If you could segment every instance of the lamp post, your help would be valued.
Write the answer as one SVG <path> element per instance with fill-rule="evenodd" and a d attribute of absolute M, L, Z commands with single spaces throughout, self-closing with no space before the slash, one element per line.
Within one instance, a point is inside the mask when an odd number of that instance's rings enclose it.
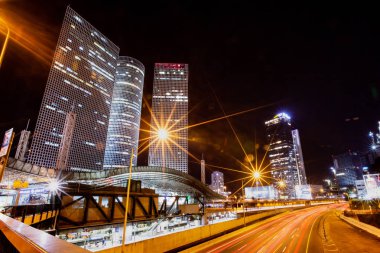
<path fill-rule="evenodd" d="M 257 191 L 257 201 L 259 197 L 259 193 L 258 184 L 261 177 L 261 173 L 258 171 L 254 171 L 252 174 L 252 176 L 255 182 Z"/>
<path fill-rule="evenodd" d="M 242 179 L 242 196 L 241 194 L 242 202 L 243 215 L 244 219 L 244 226 L 246 226 L 245 217 L 245 199 L 244 184 L 244 179 Z"/>
<path fill-rule="evenodd" d="M 49 195 L 50 199 L 52 199 L 52 207 L 54 212 L 55 210 L 55 215 L 54 219 L 53 228 L 51 229 L 55 230 L 57 224 L 59 212 L 59 209 L 57 213 L 56 201 L 56 197 L 60 198 L 60 192 L 62 189 L 62 184 L 60 180 L 55 178 L 50 181 L 48 185 Z"/>
<path fill-rule="evenodd" d="M 129 200 L 130 190 L 132 171 L 132 164 L 134 151 L 132 147 L 131 152 L 130 162 L 129 169 L 129 173 L 127 189 L 127 194 L 125 211 L 124 222 L 123 230 L 122 243 L 122 253 L 124 253 L 126 252 L 125 245 L 125 239 L 127 228 L 128 211 L 129 207 Z"/>
<path fill-rule="evenodd" d="M 2 48 L 0 54 L 0 69 L 2 64 L 2 63 L 5 53 L 6 48 L 9 40 L 10 34 L 10 30 L 8 26 L 4 20 L 0 18 L 0 22 L 3 23 L 7 30 L 5 40 Z"/>

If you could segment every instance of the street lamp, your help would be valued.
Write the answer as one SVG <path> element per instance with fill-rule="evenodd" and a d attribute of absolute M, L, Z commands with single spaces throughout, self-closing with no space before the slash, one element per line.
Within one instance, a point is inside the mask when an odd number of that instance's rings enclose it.
<path fill-rule="evenodd" d="M 157 135 L 158 139 L 162 141 L 166 140 L 167 138 L 168 140 L 169 134 L 168 132 L 167 129 L 161 128 L 159 130 L 158 128 Z"/>
<path fill-rule="evenodd" d="M 261 177 L 261 173 L 258 171 L 254 171 L 252 174 L 253 177 L 255 181 L 258 181 Z"/>
<path fill-rule="evenodd" d="M 3 23 L 7 30 L 5 40 L 2 48 L 0 54 L 0 69 L 1 67 L 1 66 L 5 52 L 8 42 L 10 35 L 10 30 L 8 26 L 4 20 L 0 18 L 0 22 Z"/>
<path fill-rule="evenodd" d="M 257 192 L 257 198 L 258 200 L 259 192 L 258 185 L 259 181 L 261 178 L 261 173 L 258 171 L 254 171 L 252 174 L 252 176 L 256 184 Z"/>
<path fill-rule="evenodd" d="M 48 188 L 50 199 L 52 199 L 52 209 L 56 211 L 53 225 L 53 229 L 55 230 L 57 222 L 58 216 L 56 205 L 56 201 L 55 201 L 57 197 L 60 198 L 60 193 L 63 189 L 62 188 L 62 181 L 59 180 L 55 178 L 52 178 L 48 183 L 47 190 Z"/>
<path fill-rule="evenodd" d="M 50 192 L 57 193 L 60 188 L 60 182 L 59 184 L 58 180 L 54 179 L 52 180 L 48 183 L 48 189 Z"/>

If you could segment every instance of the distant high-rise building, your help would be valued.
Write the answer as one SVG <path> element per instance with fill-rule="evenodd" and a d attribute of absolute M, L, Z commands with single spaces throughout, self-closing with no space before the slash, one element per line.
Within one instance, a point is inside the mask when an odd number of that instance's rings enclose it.
<path fill-rule="evenodd" d="M 296 198 L 295 185 L 306 185 L 306 177 L 299 135 L 297 130 L 292 130 L 291 120 L 290 116 L 285 113 L 280 113 L 270 120 L 265 122 L 268 141 L 269 143 L 269 149 L 268 154 L 271 165 L 271 175 L 275 181 L 284 181 L 286 185 L 285 193 L 290 198 Z"/>
<path fill-rule="evenodd" d="M 210 188 L 214 191 L 220 193 L 220 194 L 224 192 L 224 177 L 223 173 L 218 171 L 214 171 L 211 175 L 211 183 Z"/>
<path fill-rule="evenodd" d="M 63 22 L 47 83 L 36 126 L 29 155 L 28 162 L 45 167 L 55 167 L 65 124 L 66 114 L 71 111 L 76 114 L 76 119 L 66 168 L 70 170 L 103 170 L 103 162 L 114 81 L 117 60 L 119 48 L 81 17 L 72 9 L 68 6 Z"/>
<path fill-rule="evenodd" d="M 140 123 L 145 69 L 143 64 L 137 60 L 133 58 L 125 56 L 120 56 L 117 63 L 115 79 L 108 130 L 106 148 L 104 160 L 104 169 L 115 168 L 125 168 L 129 166 L 131 154 L 131 150 L 133 147 L 134 151 L 132 162 L 133 167 L 137 165 L 137 158 Z"/>
<path fill-rule="evenodd" d="M 361 180 L 355 180 L 355 187 L 357 191 L 357 198 L 362 199 L 366 197 L 367 193 L 365 183 L 363 179 Z"/>
<path fill-rule="evenodd" d="M 378 123 L 378 127 L 377 132 L 369 132 L 370 144 L 371 142 L 370 147 L 368 153 L 368 158 L 371 165 L 373 165 L 375 162 L 380 156 L 380 120 Z"/>
<path fill-rule="evenodd" d="M 339 187 L 343 190 L 347 189 L 346 188 L 355 186 L 355 181 L 363 179 L 363 170 L 367 169 L 369 164 L 368 158 L 365 154 L 361 154 L 357 152 L 352 152 L 351 151 L 338 155 L 332 156 L 334 165 L 336 179 Z"/>
<path fill-rule="evenodd" d="M 166 63 L 156 63 L 154 71 L 153 92 L 152 104 L 151 135 L 148 160 L 149 166 L 162 166 L 178 170 L 188 174 L 188 156 L 187 152 L 188 148 L 188 115 L 188 64 Z M 167 135 L 168 140 L 157 140 L 159 134 Z"/>

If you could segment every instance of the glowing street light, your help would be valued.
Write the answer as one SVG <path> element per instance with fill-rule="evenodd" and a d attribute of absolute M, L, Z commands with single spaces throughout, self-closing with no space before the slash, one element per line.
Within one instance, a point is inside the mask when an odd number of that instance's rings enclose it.
<path fill-rule="evenodd" d="M 258 171 L 254 171 L 252 174 L 253 179 L 257 181 L 261 178 L 261 173 Z"/>
<path fill-rule="evenodd" d="M 258 184 L 261 178 L 261 174 L 260 171 L 256 171 L 258 170 L 254 171 L 253 170 L 252 177 L 254 180 L 256 184 L 257 194 L 257 199 L 259 199 L 259 191 Z"/>
<path fill-rule="evenodd" d="M 168 139 L 169 135 L 168 130 L 163 128 L 159 128 L 161 129 L 158 129 L 157 134 L 157 136 L 159 140 L 164 140 Z"/>
<path fill-rule="evenodd" d="M 278 184 L 279 188 L 283 189 L 284 187 L 285 189 L 286 183 L 283 181 L 279 181 Z"/>
<path fill-rule="evenodd" d="M 49 181 L 47 188 L 49 191 L 50 192 L 54 193 L 55 194 L 56 194 L 62 190 L 61 182 L 55 179 L 53 179 Z"/>

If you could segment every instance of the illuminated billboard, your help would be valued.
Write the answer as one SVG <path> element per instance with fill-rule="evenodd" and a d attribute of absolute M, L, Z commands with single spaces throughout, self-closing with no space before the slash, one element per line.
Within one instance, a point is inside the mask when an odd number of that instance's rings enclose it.
<path fill-rule="evenodd" d="M 380 174 L 365 174 L 367 175 L 363 175 L 363 177 L 365 185 L 367 192 L 367 197 L 371 199 L 376 198 L 380 198 Z"/>
<path fill-rule="evenodd" d="M 299 199 L 312 199 L 311 190 L 311 189 L 310 185 L 297 185 L 295 186 L 296 194 L 296 198 Z"/>
<path fill-rule="evenodd" d="M 276 199 L 278 198 L 278 194 L 277 189 L 276 189 L 271 185 L 269 186 L 249 187 L 245 187 L 245 198 L 248 199 Z"/>
<path fill-rule="evenodd" d="M 12 129 L 7 130 L 4 136 L 0 151 L 0 157 L 2 157 L 6 155 L 8 151 L 9 146 L 11 139 L 13 131 L 13 127 Z"/>

